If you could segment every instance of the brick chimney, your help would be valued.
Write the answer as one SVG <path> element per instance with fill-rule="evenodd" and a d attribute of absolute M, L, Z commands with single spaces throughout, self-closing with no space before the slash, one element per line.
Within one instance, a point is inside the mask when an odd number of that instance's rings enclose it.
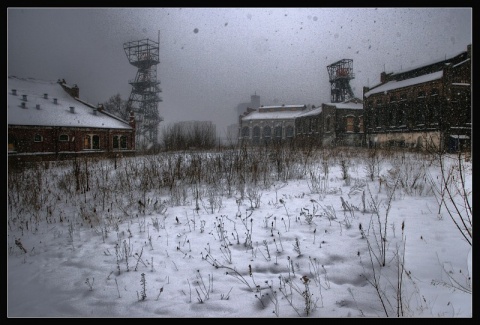
<path fill-rule="evenodd" d="M 380 78 L 381 83 L 385 83 L 387 81 L 387 77 L 386 72 L 382 72 Z"/>
<path fill-rule="evenodd" d="M 135 118 L 134 116 L 134 112 L 132 111 L 130 111 L 129 121 L 129 125 L 134 129 L 136 128 Z"/>
<path fill-rule="evenodd" d="M 79 88 L 75 83 L 71 89 L 71 96 L 74 97 L 79 98 Z"/>
<path fill-rule="evenodd" d="M 75 98 L 79 98 L 79 87 L 75 84 L 71 87 L 66 84 L 65 79 L 60 80 L 60 78 L 57 82 L 61 85 L 65 92 L 66 92 L 71 96 Z"/>

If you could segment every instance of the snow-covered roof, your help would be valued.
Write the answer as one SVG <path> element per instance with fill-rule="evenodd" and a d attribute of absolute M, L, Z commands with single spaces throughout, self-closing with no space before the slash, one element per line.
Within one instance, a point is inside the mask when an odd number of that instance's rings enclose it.
<path fill-rule="evenodd" d="M 8 125 L 45 126 L 80 127 L 105 128 L 118 129 L 129 129 L 133 128 L 126 121 L 108 114 L 98 111 L 96 115 L 94 113 L 94 106 L 78 99 L 74 98 L 64 90 L 60 84 L 56 82 L 29 78 L 21 78 L 10 75 L 7 79 L 7 98 Z M 74 107 L 74 113 L 72 113 L 70 107 Z M 13 94 L 13 89 L 16 89 L 16 95 Z M 23 95 L 27 95 L 26 102 Z M 25 103 L 25 108 L 22 107 L 22 103 Z M 44 98 L 44 94 L 47 94 L 47 98 Z M 53 103 L 56 97 L 57 103 Z"/>
<path fill-rule="evenodd" d="M 454 68 L 463 64 L 471 60 L 469 59 L 471 58 L 467 58 L 467 59 L 458 63 L 453 66 Z"/>
<path fill-rule="evenodd" d="M 318 107 L 316 108 L 305 112 L 301 112 L 297 117 L 313 116 L 314 115 L 320 114 L 322 111 L 322 107 Z"/>
<path fill-rule="evenodd" d="M 289 108 L 304 108 L 307 106 L 303 105 L 277 105 L 273 106 L 260 106 L 259 109 L 272 109 Z"/>
<path fill-rule="evenodd" d="M 244 121 L 252 120 L 273 119 L 293 119 L 302 113 L 304 112 L 302 111 L 280 111 L 266 112 L 262 112 L 254 111 L 256 112 L 252 112 L 246 116 L 242 117 L 243 122 Z"/>
<path fill-rule="evenodd" d="M 363 104 L 361 103 L 335 103 L 329 102 L 331 103 L 323 103 L 326 105 L 330 106 L 334 106 L 338 109 L 363 109 Z"/>
<path fill-rule="evenodd" d="M 412 85 L 419 84 L 443 78 L 443 70 L 435 72 L 412 78 L 399 81 L 390 81 L 375 88 L 370 90 L 363 95 L 368 98 L 370 95 L 387 91 L 400 88 L 407 87 Z"/>
<path fill-rule="evenodd" d="M 401 74 L 411 71 L 428 66 L 444 62 L 452 58 L 454 58 L 466 52 L 467 51 L 463 50 L 454 55 L 453 55 L 448 59 L 439 57 L 431 60 L 422 64 L 409 67 L 396 71 L 392 71 L 393 76 L 394 75 Z M 455 65 L 455 66 L 465 62 L 470 59 L 468 59 L 464 61 Z M 448 62 L 444 64 L 451 64 Z"/>

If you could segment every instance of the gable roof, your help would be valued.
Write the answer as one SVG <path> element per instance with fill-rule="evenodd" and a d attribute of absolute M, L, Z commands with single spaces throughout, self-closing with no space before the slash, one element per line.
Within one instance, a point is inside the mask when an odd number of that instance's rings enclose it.
<path fill-rule="evenodd" d="M 303 117 L 317 115 L 321 113 L 322 111 L 322 107 L 318 107 L 316 108 L 315 108 L 305 112 L 305 111 L 300 113 L 297 117 Z"/>
<path fill-rule="evenodd" d="M 7 111 L 8 125 L 37 126 L 78 127 L 120 129 L 132 129 L 128 122 L 114 116 L 105 112 L 97 111 L 96 116 L 94 113 L 95 106 L 73 97 L 65 91 L 59 83 L 55 82 L 29 78 L 21 78 L 13 76 L 7 76 Z M 70 107 L 74 107 L 74 113 L 72 113 Z M 13 92 L 14 88 L 16 91 L 16 96 Z M 46 93 L 48 98 L 43 98 Z M 58 100 L 54 104 L 54 98 Z M 21 107 L 24 102 L 25 108 Z M 27 97 L 25 101 L 23 94 Z"/>
<path fill-rule="evenodd" d="M 370 95 L 390 90 L 397 89 L 409 86 L 439 79 L 443 78 L 443 70 L 435 72 L 412 78 L 399 81 L 390 81 L 375 88 L 368 91 L 363 95 L 368 98 Z"/>
<path fill-rule="evenodd" d="M 293 119 L 303 112 L 304 111 L 274 111 L 262 112 L 254 111 L 243 117 L 242 118 L 243 121 L 252 120 L 273 119 Z"/>
<path fill-rule="evenodd" d="M 345 102 L 335 103 L 329 102 L 331 103 L 324 103 L 324 105 L 337 107 L 335 108 L 339 109 L 363 109 L 363 103 L 355 103 Z"/>

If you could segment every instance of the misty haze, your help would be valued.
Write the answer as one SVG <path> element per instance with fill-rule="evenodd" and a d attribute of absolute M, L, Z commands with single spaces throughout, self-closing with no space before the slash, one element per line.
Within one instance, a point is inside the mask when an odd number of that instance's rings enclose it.
<path fill-rule="evenodd" d="M 92 8 L 8 8 L 8 75 L 54 81 L 60 78 L 79 86 L 81 99 L 94 105 L 105 102 L 118 93 L 123 100 L 128 100 L 132 90 L 131 81 L 136 78 L 137 68 L 130 63 L 124 49 L 125 43 L 148 39 L 159 44 L 159 62 L 155 67 L 162 101 L 158 103 L 158 113 L 163 119 L 159 127 L 182 121 L 211 121 L 215 126 L 218 137 L 225 138 L 229 125 L 238 124 L 238 105 L 250 101 L 250 95 L 260 96 L 260 105 L 313 105 L 317 107 L 330 101 L 330 86 L 327 66 L 342 59 L 352 59 L 354 77 L 350 82 L 355 97 L 363 98 L 363 86 L 371 87 L 379 83 L 381 71 L 395 72 L 409 69 L 453 56 L 466 49 L 471 42 L 471 10 L 467 8 L 106 8 L 102 9 Z"/>
<path fill-rule="evenodd" d="M 11 7 L 7 11 L 7 317 L 236 318 L 385 318 L 469 318 L 473 317 L 472 256 L 473 231 L 472 216 L 473 135 L 472 130 L 472 8 L 33 8 Z"/>

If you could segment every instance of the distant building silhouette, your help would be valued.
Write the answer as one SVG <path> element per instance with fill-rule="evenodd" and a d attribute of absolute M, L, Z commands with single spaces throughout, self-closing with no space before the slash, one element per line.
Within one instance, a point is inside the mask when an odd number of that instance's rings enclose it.
<path fill-rule="evenodd" d="M 248 107 L 255 109 L 258 109 L 256 108 L 260 107 L 260 95 L 259 97 L 256 93 L 253 95 L 251 95 L 251 98 L 250 102 L 245 103 L 241 103 L 237 105 L 236 112 L 237 117 L 241 115 L 246 112 Z"/>

